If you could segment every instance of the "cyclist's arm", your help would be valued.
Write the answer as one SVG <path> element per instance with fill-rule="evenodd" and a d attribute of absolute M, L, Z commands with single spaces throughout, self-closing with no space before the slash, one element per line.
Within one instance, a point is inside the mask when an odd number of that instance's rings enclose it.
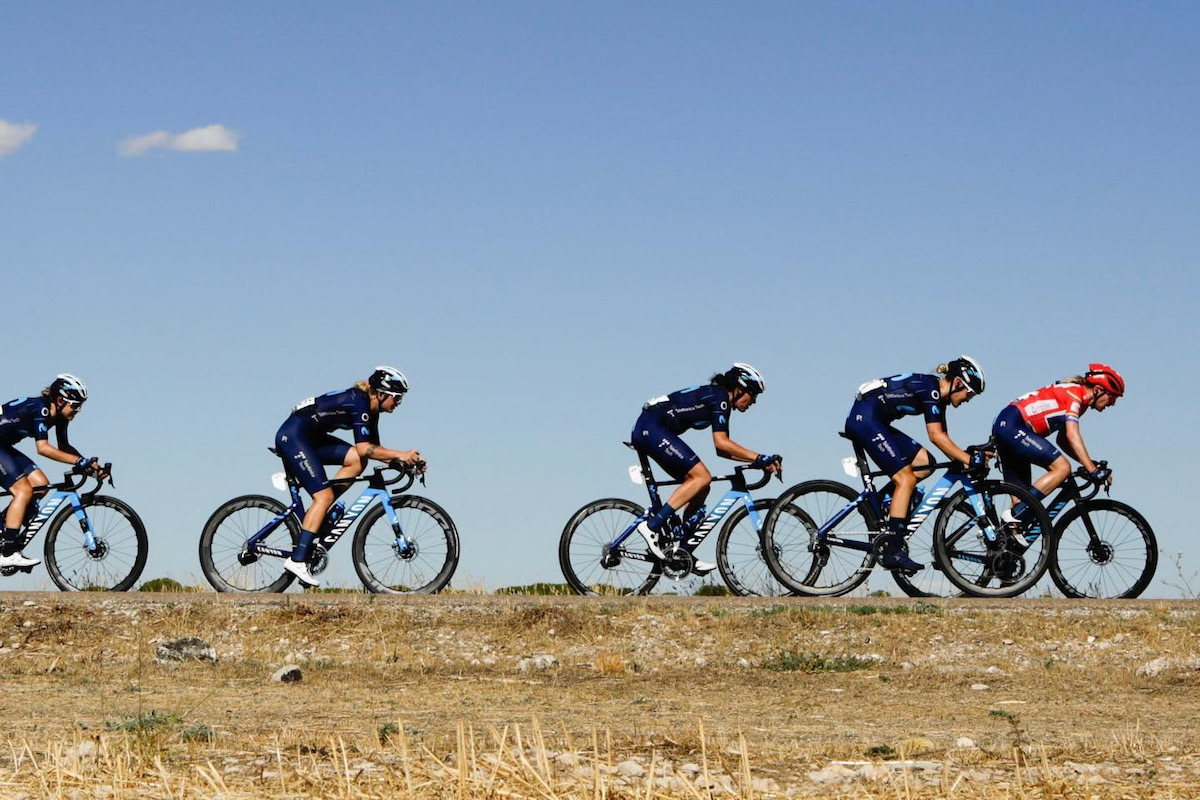
<path fill-rule="evenodd" d="M 744 462 L 754 462 L 758 454 L 746 448 L 731 440 L 726 432 L 714 431 L 713 436 L 713 441 L 717 454 L 722 457 L 732 460 Z"/>
<path fill-rule="evenodd" d="M 1096 470 L 1096 465 L 1089 455 L 1080 432 L 1080 427 L 1077 422 L 1068 419 L 1057 438 L 1058 445 L 1090 472 Z"/>
<path fill-rule="evenodd" d="M 62 452 L 75 455 L 76 459 L 83 456 L 80 451 L 69 443 L 68 439 L 67 428 L 65 424 L 58 424 L 55 428 L 57 443 L 57 449 Z"/>
<path fill-rule="evenodd" d="M 387 462 L 398 460 L 411 465 L 420 460 L 419 450 L 394 450 L 368 441 L 356 443 L 355 448 L 361 458 Z"/>
<path fill-rule="evenodd" d="M 56 461 L 74 465 L 81 456 L 75 448 L 67 444 L 67 449 L 62 449 L 52 446 L 47 439 L 39 439 L 36 443 L 36 451 L 41 456 Z"/>
<path fill-rule="evenodd" d="M 949 436 L 944 425 L 940 423 L 927 423 L 927 433 L 932 443 L 949 458 L 964 465 L 970 465 L 970 455 L 959 447 L 955 443 Z"/>

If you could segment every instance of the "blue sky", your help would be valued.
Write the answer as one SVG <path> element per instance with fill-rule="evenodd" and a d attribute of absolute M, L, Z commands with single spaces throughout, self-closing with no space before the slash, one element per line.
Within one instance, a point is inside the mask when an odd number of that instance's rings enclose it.
<path fill-rule="evenodd" d="M 268 445 L 289 408 L 302 397 L 346 386 L 383 362 L 407 371 L 413 388 L 401 411 L 383 422 L 384 443 L 420 448 L 432 465 L 427 493 L 456 517 L 465 549 L 457 583 L 492 587 L 558 578 L 556 539 L 573 510 L 597 496 L 636 495 L 622 442 L 645 398 L 701 381 L 733 360 L 751 361 L 767 375 L 768 394 L 731 428 L 736 441 L 785 455 L 788 481 L 837 476 L 845 448 L 837 435 L 857 384 L 876 375 L 925 369 L 965 351 L 987 369 L 988 394 L 951 416 L 951 434 L 962 443 L 985 439 L 992 417 L 1011 398 L 1103 359 L 1126 374 L 1130 394 L 1112 411 L 1083 420 L 1090 449 L 1116 467 L 1115 495 L 1145 511 L 1167 556 L 1195 549 L 1185 498 L 1197 478 L 1195 426 L 1178 414 L 1197 393 L 1198 113 L 1200 11 L 1193 4 L 1055 3 L 208 3 L 197 5 L 114 2 L 10 5 L 0 32 L 0 241 L 6 334 L 0 396 L 26 396 L 66 369 L 87 379 L 94 397 L 73 429 L 73 442 L 118 465 L 116 493 L 141 510 L 153 542 L 147 574 L 200 582 L 195 542 L 208 513 L 232 495 L 270 490 Z M 348 545 L 339 546 L 331 577 L 352 584 Z M 1176 572 L 1167 558 L 1152 592 L 1171 596 Z M 713 457 L 707 433 L 690 435 L 702 456 Z M 1184 555 L 1187 575 L 1200 569 L 1200 556 Z"/>

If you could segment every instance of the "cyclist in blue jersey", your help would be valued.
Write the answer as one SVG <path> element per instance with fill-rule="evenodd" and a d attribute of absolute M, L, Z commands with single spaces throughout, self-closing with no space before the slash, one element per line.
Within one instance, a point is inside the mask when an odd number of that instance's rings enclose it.
<path fill-rule="evenodd" d="M 347 487 L 331 487 L 322 465 L 340 465 L 333 480 L 360 476 L 369 460 L 388 462 L 399 461 L 413 466 L 421 460 L 418 450 L 395 450 L 381 446 L 378 428 L 379 414 L 395 412 L 408 389 L 408 382 L 403 373 L 393 367 L 378 366 L 367 381 L 361 381 L 349 389 L 306 399 L 296 406 L 277 432 L 275 448 L 287 471 L 312 496 L 312 503 L 304 517 L 300 535 L 290 559 L 285 559 L 285 569 L 297 577 L 303 585 L 316 586 L 320 583 L 311 573 L 307 563 L 314 541 L 336 498 Z M 334 430 L 352 430 L 354 446 L 330 433 Z"/>
<path fill-rule="evenodd" d="M 0 484 L 13 496 L 5 515 L 3 537 L 0 541 L 0 566 L 31 567 L 40 563 L 39 559 L 29 558 L 20 551 L 20 529 L 36 512 L 36 504 L 30 505 L 36 489 L 47 486 L 50 481 L 30 458 L 16 449 L 14 445 L 26 438 L 33 437 L 38 455 L 74 466 L 83 471 L 100 472 L 99 458 L 85 458 L 68 440 L 67 429 L 88 397 L 88 390 L 83 381 L 71 374 L 58 374 L 38 396 L 14 399 L 0 407 Z M 49 443 L 49 431 L 53 428 L 56 434 L 57 448 Z"/>
<path fill-rule="evenodd" d="M 637 451 L 651 458 L 675 479 L 683 481 L 658 512 L 638 525 L 637 531 L 645 540 L 650 551 L 659 559 L 667 557 L 656 539 L 672 515 L 684 509 L 685 526 L 696 526 L 703 518 L 703 505 L 712 481 L 712 475 L 692 449 L 679 438 L 685 430 L 711 428 L 717 455 L 733 460 L 752 463 L 774 474 L 782 473 L 782 456 L 759 454 L 729 439 L 729 420 L 731 408 L 745 413 L 765 389 L 763 378 L 753 366 L 736 362 L 728 371 L 712 376 L 710 384 L 686 389 L 648 400 L 634 426 L 631 441 Z M 696 560 L 692 571 L 702 575 L 712 571 L 717 565 Z"/>
<path fill-rule="evenodd" d="M 945 419 L 946 406 L 957 407 L 984 391 L 985 381 L 983 370 L 975 359 L 965 355 L 938 367 L 935 374 L 902 374 L 870 381 L 860 386 L 845 426 L 846 435 L 864 448 L 877 465 L 891 476 L 892 483 L 880 493 L 892 492 L 887 531 L 876 540 L 883 568 L 913 571 L 923 569 L 907 553 L 905 535 L 910 503 L 917 483 L 931 473 L 932 455 L 912 438 L 893 427 L 892 423 L 905 416 L 923 415 L 930 441 L 950 459 L 973 469 L 982 468 L 982 460 L 972 463 L 972 457 L 948 436 Z"/>

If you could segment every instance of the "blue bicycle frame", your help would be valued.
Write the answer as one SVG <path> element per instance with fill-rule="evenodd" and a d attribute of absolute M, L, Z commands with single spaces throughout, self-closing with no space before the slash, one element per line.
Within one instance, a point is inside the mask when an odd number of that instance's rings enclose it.
<path fill-rule="evenodd" d="M 694 551 L 725 516 L 741 501 L 757 531 L 762 531 L 762 521 L 754 507 L 754 501 L 749 490 L 760 488 L 770 480 L 770 473 L 764 472 L 762 480 L 748 485 L 743 470 L 754 468 L 749 466 L 738 466 L 732 474 L 712 478 L 713 482 L 730 481 L 731 487 L 693 531 L 685 531 L 677 515 L 672 516 L 670 525 L 676 541 L 689 551 Z M 637 526 L 659 510 L 663 504 L 658 487 L 680 485 L 682 480 L 659 482 L 654 478 L 648 458 L 639 452 L 641 480 L 646 486 L 651 500 L 649 508 L 616 538 L 610 546 L 614 549 L 619 548 L 634 532 Z M 623 557 L 635 560 L 652 561 L 657 560 L 646 552 L 623 551 Z M 635 472 L 631 466 L 631 475 Z"/>
<path fill-rule="evenodd" d="M 398 553 L 402 556 L 410 550 L 411 544 L 403 531 L 396 511 L 391 501 L 392 494 L 383 487 L 398 480 L 384 481 L 382 477 L 382 468 L 377 468 L 371 477 L 345 480 L 346 485 L 365 480 L 370 484 L 328 531 L 324 526 L 314 541 L 314 547 L 328 552 L 370 505 L 377 499 L 381 501 L 390 524 L 395 534 Z M 285 510 L 247 540 L 245 549 L 252 554 L 285 557 L 291 556 L 292 551 L 270 547 L 260 543 L 290 515 L 301 522 L 306 512 L 299 484 L 289 476 L 288 481 L 292 502 Z M 339 481 L 330 481 L 332 486 Z"/>

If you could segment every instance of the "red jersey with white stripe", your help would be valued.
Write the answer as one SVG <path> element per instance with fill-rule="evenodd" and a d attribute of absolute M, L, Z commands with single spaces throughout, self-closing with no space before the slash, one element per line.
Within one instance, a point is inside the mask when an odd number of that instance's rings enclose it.
<path fill-rule="evenodd" d="M 1085 401 L 1086 386 L 1070 383 L 1060 383 L 1047 386 L 1019 397 L 1011 404 L 1018 407 L 1023 418 L 1038 435 L 1045 436 L 1054 431 L 1061 431 L 1067 422 L 1078 423 L 1080 417 L 1088 407 Z"/>

